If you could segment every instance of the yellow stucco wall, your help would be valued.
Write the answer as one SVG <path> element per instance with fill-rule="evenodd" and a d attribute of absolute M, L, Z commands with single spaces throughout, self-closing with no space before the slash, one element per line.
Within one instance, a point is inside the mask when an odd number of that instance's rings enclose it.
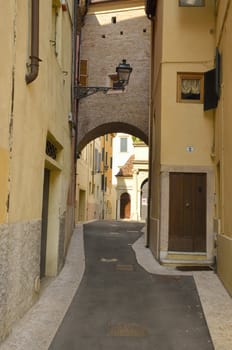
<path fill-rule="evenodd" d="M 206 6 L 199 8 L 182 8 L 178 6 L 178 1 L 163 0 L 157 2 L 157 12 L 153 23 L 152 58 L 151 102 L 150 113 L 151 122 L 153 129 L 151 137 L 152 141 L 151 197 L 150 216 L 150 243 L 154 254 L 159 258 L 159 249 L 162 249 L 162 243 L 165 239 L 165 251 L 167 247 L 169 224 L 168 212 L 169 208 L 169 171 L 175 171 L 192 172 L 201 170 L 206 172 L 213 167 L 212 151 L 214 143 L 213 133 L 214 129 L 214 114 L 212 110 L 207 112 L 203 112 L 203 103 L 177 103 L 177 73 L 204 73 L 214 67 L 215 44 L 215 14 L 214 3 L 210 0 L 206 0 Z M 208 214 L 208 229 L 207 234 L 210 242 L 207 248 L 211 256 L 212 238 L 211 230 L 213 218 L 212 207 L 212 185 L 207 195 L 210 206 L 207 210 Z M 212 183 L 212 172 L 208 183 Z M 187 151 L 190 145 L 192 152 Z"/>
<path fill-rule="evenodd" d="M 162 108 L 161 117 L 162 121 L 161 130 L 161 164 L 177 165 L 212 165 L 212 160 L 210 156 L 213 142 L 213 112 L 211 111 L 204 113 L 203 108 L 203 104 L 189 103 L 177 103 L 177 72 L 197 72 L 202 73 L 213 68 L 214 64 L 214 52 L 215 48 L 214 43 L 214 7 L 212 1 L 206 1 L 206 7 L 200 8 L 182 8 L 178 6 L 178 2 L 164 1 L 163 17 L 162 82 L 162 95 L 161 100 Z M 187 152 L 187 146 L 193 146 L 193 152 Z"/>
<path fill-rule="evenodd" d="M 39 55 L 41 59 L 38 78 L 28 86 L 25 82 L 26 64 L 29 55 L 28 50 L 29 35 L 28 30 L 28 1 L 18 1 L 14 9 L 13 2 L 5 3 L 2 12 L 2 16 L 6 17 L 7 12 L 12 21 L 0 21 L 6 26 L 10 25 L 5 31 L 10 33 L 10 37 L 6 35 L 3 39 L 5 41 L 4 50 L 8 50 L 8 54 L 0 55 L 0 66 L 4 68 L 5 79 L 1 77 L 1 96 L 5 96 L 2 108 L 3 120 L 3 139 L 8 147 L 9 143 L 12 147 L 10 167 L 10 205 L 9 222 L 15 222 L 40 218 L 42 201 L 41 194 L 43 183 L 43 171 L 45 159 L 45 144 L 48 131 L 52 133 L 59 142 L 63 148 L 60 164 L 62 168 L 63 186 L 60 201 L 60 212 L 65 211 L 66 206 L 67 186 L 70 175 L 70 134 L 68 120 L 68 114 L 70 110 L 71 54 L 71 25 L 68 13 L 61 10 L 62 24 L 59 35 L 59 39 L 62 44 L 60 59 L 57 58 L 49 38 L 52 38 L 52 2 L 40 2 L 40 44 Z M 14 82 L 14 97 L 13 108 L 11 104 L 11 87 Z M 12 125 L 11 134 L 9 137 L 9 122 L 12 107 Z M 15 44 L 12 38 L 15 29 Z M 14 78 L 11 74 L 14 69 Z M 15 28 L 11 27 L 14 22 Z"/>
<path fill-rule="evenodd" d="M 40 58 L 38 77 L 31 84 L 26 83 L 25 78 L 30 62 L 31 10 L 30 5 L 33 1 L 23 0 L 10 0 L 1 3 L 0 22 L 0 28 L 2 51 L 0 57 L 0 94 L 1 98 L 0 109 L 0 256 L 1 275 L 0 292 L 1 297 L 0 308 L 0 341 L 10 332 L 12 324 L 28 310 L 38 297 L 38 291 L 35 291 L 35 281 L 46 275 L 56 275 L 63 266 L 68 239 L 71 235 L 74 221 L 72 219 L 73 203 L 68 201 L 68 194 L 71 182 L 72 157 L 71 148 L 71 132 L 68 116 L 71 111 L 72 28 L 72 12 L 73 0 L 68 0 L 69 10 L 63 12 L 61 7 L 57 10 L 58 14 L 56 29 L 54 24 L 55 14 L 52 4 L 52 0 L 40 1 L 39 59 Z M 42 205 L 43 201 L 44 168 L 50 168 L 48 211 L 48 218 L 47 233 L 42 228 Z M 46 141 L 48 137 L 58 149 L 57 160 L 53 159 L 46 154 Z M 46 250 L 41 244 L 42 231 L 47 237 Z M 45 270 L 40 266 L 41 256 L 46 256 L 45 263 Z M 56 38 L 56 47 L 53 45 Z"/>
<path fill-rule="evenodd" d="M 9 167 L 8 156 L 8 152 L 5 150 L 1 148 L 0 149 L 0 165 L 1 169 L 0 174 L 0 186 L 1 192 L 0 211 L 0 224 L 1 224 L 6 222 L 7 210 L 7 206 L 8 186 L 8 171 Z"/>
<path fill-rule="evenodd" d="M 227 0 L 222 0 L 218 2 L 216 21 L 216 44 L 221 54 L 221 94 L 215 116 L 215 164 L 217 165 L 218 185 L 216 189 L 217 201 L 217 216 L 221 224 L 218 233 L 218 250 L 217 254 L 218 260 L 218 273 L 224 284 L 232 295 L 232 274 L 231 269 L 232 243 L 232 218 L 231 214 L 232 210 L 232 181 L 231 183 L 232 173 L 231 159 L 232 149 L 232 140 L 231 136 L 232 124 L 231 116 L 232 104 L 231 94 L 232 88 L 232 73 L 231 69 L 232 43 L 231 33 L 232 29 L 232 10 L 231 1 Z"/>
<path fill-rule="evenodd" d="M 177 72 L 204 72 L 206 67 L 202 65 L 178 64 L 173 63 L 171 64 L 163 64 L 162 73 L 162 108 L 161 145 L 161 163 L 171 165 L 175 164 L 182 165 L 212 165 L 211 151 L 213 144 L 213 112 L 211 111 L 204 113 L 203 108 L 203 104 L 193 103 L 177 103 Z M 187 147 L 189 146 L 193 147 L 193 152 L 187 152 Z"/>
<path fill-rule="evenodd" d="M 232 195 L 232 186 L 231 182 L 232 172 L 231 162 L 232 142 L 231 134 L 232 126 L 231 114 L 232 102 L 231 98 L 232 84 L 231 77 L 232 79 L 231 67 L 232 45 L 231 47 L 232 41 L 230 33 L 232 29 L 232 10 L 230 6 L 228 13 L 225 12 L 228 1 L 221 1 L 218 10 L 217 23 L 218 21 L 217 32 L 217 45 L 222 56 L 222 69 L 221 92 L 219 103 L 216 114 L 216 164 L 220 161 L 221 175 L 220 173 L 221 183 L 221 199 L 220 210 L 219 210 L 222 221 L 222 232 L 231 237 L 232 237 L 232 221 L 231 217 L 232 207 L 231 199 Z"/>
<path fill-rule="evenodd" d="M 0 94 L 1 98 L 0 109 L 0 117 L 1 121 L 0 126 L 0 191 L 1 194 L 0 199 L 0 223 L 7 223 L 7 205 L 8 187 L 9 165 L 9 155 L 8 151 L 9 147 L 9 132 L 10 114 L 12 103 L 11 105 L 12 87 L 12 81 L 11 77 L 12 69 L 13 49 L 12 44 L 13 32 L 12 28 L 13 16 L 13 2 L 9 0 L 9 2 L 2 4 L 2 17 L 9 19 L 6 21 L 0 20 L 0 33 L 5 33 L 2 35 L 1 44 L 4 49 L 4 56 L 2 53 L 0 56 Z"/>

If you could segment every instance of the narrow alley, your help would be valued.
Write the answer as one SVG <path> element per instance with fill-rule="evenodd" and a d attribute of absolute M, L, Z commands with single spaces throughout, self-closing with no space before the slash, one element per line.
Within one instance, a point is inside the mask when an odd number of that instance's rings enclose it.
<path fill-rule="evenodd" d="M 163 276 L 151 275 L 137 264 L 132 245 L 139 237 L 143 224 L 128 222 L 96 222 L 85 225 L 84 237 L 86 260 L 86 270 L 80 286 L 49 349 L 53 350 L 66 349 L 94 350 L 138 349 L 177 350 L 213 349 L 194 281 L 191 276 Z"/>
<path fill-rule="evenodd" d="M 67 349 L 87 350 L 90 345 L 95 349 L 105 349 L 103 343 L 111 342 L 107 350 L 118 348 L 120 344 L 123 350 L 136 348 L 140 344 L 139 349 L 156 349 L 156 343 L 162 341 L 158 349 L 172 350 L 179 349 L 213 349 L 204 319 L 205 316 L 215 350 L 230 350 L 232 342 L 231 334 L 229 330 L 232 313 L 232 305 L 231 298 L 224 288 L 217 275 L 212 271 L 184 272 L 177 271 L 172 267 L 166 267 L 159 265 L 153 257 L 149 249 L 145 248 L 141 225 L 128 222 L 112 222 L 108 221 L 77 225 L 73 234 L 64 267 L 57 278 L 49 278 L 42 283 L 40 297 L 30 310 L 18 321 L 14 325 L 11 333 L 0 346 L 0 350 L 36 350 Z M 206 343 L 205 347 L 198 345 L 202 341 Z M 88 256 L 90 251 L 94 251 L 94 255 Z M 87 341 L 82 347 L 80 342 Z M 61 342 L 61 333 L 65 335 Z M 175 331 L 178 336 L 174 339 Z M 95 302 L 99 301 L 99 308 Z M 177 346 L 181 338 L 181 345 Z M 62 341 L 70 343 L 64 345 Z M 188 341 L 187 348 L 184 342 Z M 150 346 L 153 341 L 154 347 Z M 153 319 L 154 324 L 150 326 Z"/>
<path fill-rule="evenodd" d="M 0 164 L 0 350 L 232 350 L 232 137 L 232 69 L 232 0 L 9 0 L 1 3 L 0 24 L 2 43 L 0 93 L 1 99 Z"/>

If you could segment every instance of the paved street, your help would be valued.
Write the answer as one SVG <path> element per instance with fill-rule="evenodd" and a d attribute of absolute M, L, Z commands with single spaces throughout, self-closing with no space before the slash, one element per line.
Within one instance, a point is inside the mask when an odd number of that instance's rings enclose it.
<path fill-rule="evenodd" d="M 140 236 L 141 224 L 128 222 L 95 222 L 85 225 L 84 239 L 86 266 L 84 276 L 61 325 L 49 349 L 54 350 L 65 349 L 90 350 L 128 350 L 185 350 L 209 350 L 213 348 L 204 317 L 194 280 L 192 276 L 165 276 L 150 274 L 137 264 L 132 245 Z"/>

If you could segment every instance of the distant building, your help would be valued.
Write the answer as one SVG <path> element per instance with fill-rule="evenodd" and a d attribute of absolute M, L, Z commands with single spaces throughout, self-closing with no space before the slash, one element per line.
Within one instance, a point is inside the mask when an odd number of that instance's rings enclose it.
<path fill-rule="evenodd" d="M 112 147 L 114 134 L 107 134 L 90 142 L 81 152 L 77 161 L 76 196 L 76 222 L 85 221 L 96 219 L 112 219 L 112 198 L 111 194 L 112 190 Z"/>
<path fill-rule="evenodd" d="M 148 173 L 148 147 L 141 141 L 135 138 L 133 143 L 133 137 L 130 135 L 120 133 L 116 135 L 114 140 L 113 157 L 113 174 L 115 213 L 115 219 L 146 220 L 147 214 L 147 209 L 148 193 L 147 189 Z"/>

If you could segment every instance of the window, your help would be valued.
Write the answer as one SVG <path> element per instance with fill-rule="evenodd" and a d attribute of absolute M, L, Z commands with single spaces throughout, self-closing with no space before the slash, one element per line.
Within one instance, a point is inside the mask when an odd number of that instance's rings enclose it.
<path fill-rule="evenodd" d="M 200 73 L 178 73 L 177 76 L 177 102 L 188 103 L 203 103 L 203 99 L 204 93 L 203 95 L 204 87 L 204 75 Z"/>
<path fill-rule="evenodd" d="M 98 170 L 98 151 L 95 147 L 94 152 L 94 168 L 95 174 Z"/>
<path fill-rule="evenodd" d="M 120 152 L 127 152 L 127 140 L 128 142 L 127 138 L 123 137 L 121 138 L 120 139 Z"/>
<path fill-rule="evenodd" d="M 102 151 L 102 160 L 104 163 L 105 154 L 105 150 L 103 146 Z"/>
<path fill-rule="evenodd" d="M 104 186 L 105 178 L 104 174 L 102 175 L 101 176 L 101 191 L 104 191 Z"/>
<path fill-rule="evenodd" d="M 87 86 L 88 84 L 88 71 L 87 62 L 89 61 L 85 60 L 80 60 L 80 75 L 79 82 L 81 86 Z"/>
<path fill-rule="evenodd" d="M 98 156 L 98 167 L 97 171 L 100 172 L 101 168 L 101 154 L 99 151 Z"/>
<path fill-rule="evenodd" d="M 107 167 L 108 163 L 108 152 L 106 152 L 105 157 L 105 164 Z"/>

